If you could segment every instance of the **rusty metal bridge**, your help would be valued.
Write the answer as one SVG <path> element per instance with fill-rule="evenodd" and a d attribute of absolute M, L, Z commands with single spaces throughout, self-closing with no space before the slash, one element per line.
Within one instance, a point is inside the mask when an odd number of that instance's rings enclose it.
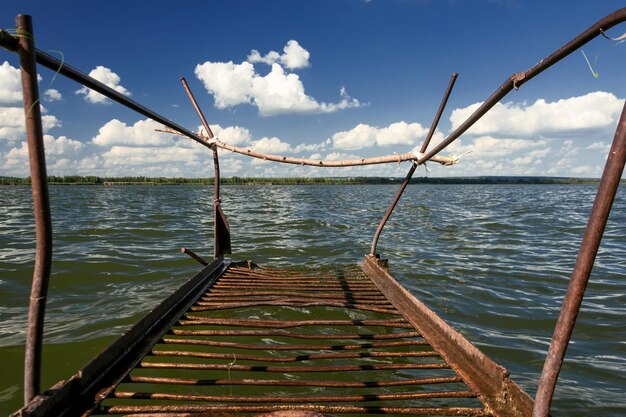
<path fill-rule="evenodd" d="M 294 159 L 232 147 L 219 141 L 213 134 L 184 79 L 183 84 L 203 124 L 205 132 L 193 133 L 60 61 L 35 48 L 31 17 L 18 15 L 15 35 L 0 30 L 0 45 L 20 56 L 35 215 L 37 246 L 27 334 L 24 383 L 25 405 L 13 416 L 85 416 L 89 415 L 206 416 L 244 415 L 311 416 L 323 414 L 376 414 L 450 416 L 548 416 L 556 382 L 626 160 L 626 107 L 621 116 L 548 354 L 534 400 L 510 379 L 508 371 L 497 365 L 399 284 L 388 272 L 387 263 L 376 253 L 378 238 L 418 165 L 433 160 L 447 165 L 458 161 L 436 155 L 466 131 L 508 93 L 516 89 L 592 39 L 626 19 L 626 7 L 606 16 L 530 69 L 510 76 L 469 118 L 437 146 L 427 150 L 456 78 L 454 73 L 420 152 L 395 156 L 335 162 Z M 38 62 L 164 125 L 164 129 L 192 139 L 212 150 L 215 170 L 214 213 L 214 259 L 210 262 L 184 247 L 183 251 L 204 266 L 196 275 L 72 377 L 42 392 L 40 385 L 42 335 L 52 252 L 52 233 L 36 67 Z M 346 269 L 270 269 L 248 262 L 236 263 L 224 257 L 230 252 L 230 228 L 220 202 L 218 148 L 279 162 L 326 166 L 347 166 L 413 160 L 407 176 L 376 230 L 370 253 L 360 266 Z"/>

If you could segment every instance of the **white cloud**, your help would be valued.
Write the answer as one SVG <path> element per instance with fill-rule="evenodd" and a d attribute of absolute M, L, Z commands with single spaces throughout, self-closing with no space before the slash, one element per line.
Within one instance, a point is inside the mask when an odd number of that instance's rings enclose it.
<path fill-rule="evenodd" d="M 466 134 L 475 135 L 482 135 L 524 137 L 554 135 L 575 131 L 613 128 L 620 114 L 624 101 L 610 93 L 597 91 L 581 96 L 564 99 L 553 102 L 547 102 L 540 98 L 531 105 L 508 102 L 504 104 L 499 103 L 469 130 Z M 454 110 L 450 118 L 454 130 L 482 103 L 477 103 L 464 108 Z"/>
<path fill-rule="evenodd" d="M 22 101 L 22 95 L 20 74 L 20 70 L 10 65 L 7 60 L 0 65 L 0 104 L 14 104 Z"/>
<path fill-rule="evenodd" d="M 604 141 L 598 141 L 600 142 L 595 142 L 586 147 L 586 149 L 599 151 L 604 154 L 608 154 L 609 150 L 610 150 L 611 144 L 603 142 Z"/>
<path fill-rule="evenodd" d="M 236 126 L 229 126 L 224 128 L 219 125 L 214 125 L 210 127 L 216 137 L 217 136 L 221 141 L 229 144 L 238 146 L 243 145 L 250 143 L 252 137 L 251 133 L 247 128 Z"/>
<path fill-rule="evenodd" d="M 547 141 L 543 140 L 529 140 L 521 139 L 499 138 L 491 136 L 482 136 L 472 140 L 471 144 L 467 145 L 463 145 L 459 142 L 453 143 L 448 149 L 452 152 L 460 154 L 472 152 L 472 157 L 481 157 L 498 158 L 508 156 L 520 151 L 531 152 L 531 149 L 540 147 L 543 153 L 547 147 Z"/>
<path fill-rule="evenodd" d="M 417 123 L 409 123 L 402 121 L 393 123 L 386 127 L 380 128 L 364 124 L 360 124 L 348 131 L 337 132 L 331 136 L 334 148 L 350 150 L 359 149 L 373 146 L 410 145 L 416 144 L 419 139 L 424 139 L 429 130 Z"/>
<path fill-rule="evenodd" d="M 130 96 L 131 94 L 126 88 L 119 84 L 121 79 L 118 75 L 108 68 L 103 66 L 98 66 L 90 72 L 89 76 L 101 82 L 109 87 L 126 96 Z M 91 103 L 107 103 L 108 99 L 104 96 L 86 87 L 83 87 L 76 91 L 76 94 L 84 95 L 85 100 Z"/>
<path fill-rule="evenodd" d="M 131 126 L 127 126 L 126 123 L 113 119 L 100 128 L 98 134 L 92 140 L 93 143 L 100 146 L 105 146 L 122 145 L 138 147 L 145 146 L 159 146 L 157 147 L 169 146 L 173 143 L 170 134 L 163 133 L 155 131 L 155 129 L 161 129 L 162 125 L 150 119 L 140 120 Z"/>
<path fill-rule="evenodd" d="M 58 101 L 62 100 L 62 96 L 60 92 L 58 90 L 54 89 L 49 89 L 44 92 L 44 100 L 49 102 Z"/>
<path fill-rule="evenodd" d="M 293 68 L 300 67 L 308 61 L 308 53 L 295 42 L 290 42 L 285 48 L 285 54 L 271 53 L 263 57 L 253 52 L 249 58 L 253 61 L 271 63 L 271 71 L 264 76 L 257 73 L 250 61 L 239 64 L 231 62 L 205 62 L 196 66 L 195 71 L 197 78 L 201 80 L 208 92 L 214 96 L 215 106 L 222 109 L 242 104 L 250 104 L 256 106 L 261 116 L 268 116 L 286 113 L 329 113 L 348 108 L 358 107 L 362 105 L 357 99 L 351 98 L 343 87 L 340 90 L 340 101 L 336 103 L 330 103 L 320 102 L 305 93 L 304 85 L 296 73 L 287 73 L 278 61 L 283 62 L 287 68 Z"/>
<path fill-rule="evenodd" d="M 247 59 L 251 63 L 265 63 L 271 65 L 275 63 L 279 63 L 290 69 L 304 68 L 310 66 L 309 62 L 310 54 L 307 50 L 300 46 L 298 42 L 294 40 L 290 40 L 283 49 L 283 53 L 282 55 L 275 51 L 271 51 L 262 57 L 259 51 L 253 49 Z"/>
<path fill-rule="evenodd" d="M 265 137 L 251 143 L 250 148 L 255 151 L 272 154 L 279 154 L 292 153 L 293 151 L 289 143 L 283 141 L 276 137 L 269 138 Z"/>
<path fill-rule="evenodd" d="M 50 135 L 44 135 L 44 146 L 46 154 L 46 162 L 48 173 L 52 175 L 56 175 L 73 174 L 84 150 L 85 145 L 79 141 L 62 136 L 56 138 Z M 29 176 L 29 170 L 28 147 L 26 140 L 19 145 L 8 150 L 3 156 L 3 175 L 22 176 Z"/>
<path fill-rule="evenodd" d="M 25 140 L 26 131 L 25 126 L 25 122 L 24 109 L 20 107 L 0 107 L 0 140 L 4 139 L 10 141 Z M 52 128 L 61 126 L 61 121 L 52 115 L 42 115 L 42 123 L 43 131 L 47 132 Z M 46 111 L 42 106 L 42 112 Z"/>

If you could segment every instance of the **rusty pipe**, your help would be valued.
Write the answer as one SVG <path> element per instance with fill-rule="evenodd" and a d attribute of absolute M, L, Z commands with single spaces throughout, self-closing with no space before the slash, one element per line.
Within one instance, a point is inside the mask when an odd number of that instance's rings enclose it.
<path fill-rule="evenodd" d="M 380 235 L 388 220 L 399 201 L 410 181 L 418 164 L 414 161 L 411 165 L 410 169 L 402 183 L 392 202 L 385 213 L 379 224 L 374 236 L 371 247 L 370 254 L 375 255 Z M 439 107 L 436 115 L 432 123 L 429 131 L 424 141 L 420 150 L 421 155 L 425 152 L 433 136 L 444 109 L 446 105 L 452 89 L 458 76 L 458 73 L 453 73 L 450 80 Z"/>
<path fill-rule="evenodd" d="M 217 147 L 213 143 L 206 142 L 212 150 L 214 169 L 214 258 L 218 258 L 231 251 L 230 236 L 230 231 L 227 219 L 221 208 L 220 189 L 220 168 Z M 205 117 L 184 77 L 181 77 L 181 81 L 189 98 L 193 105 L 199 117 L 209 139 L 213 139 L 214 135 Z"/>
<path fill-rule="evenodd" d="M 37 78 L 32 20 L 29 15 L 18 15 L 16 21 L 22 85 L 31 180 L 36 230 L 36 252 L 31 290 L 25 352 L 24 375 L 24 403 L 28 403 L 40 390 L 41 379 L 42 345 L 45 311 L 52 256 L 52 226 L 48 188 L 39 94 Z"/>
<path fill-rule="evenodd" d="M 464 133 L 513 89 L 517 89 L 531 79 L 538 75 L 605 31 L 618 24 L 626 20 L 626 8 L 622 8 L 606 16 L 588 28 L 562 47 L 543 59 L 526 71 L 513 74 L 469 117 L 454 131 L 443 141 L 420 159 L 417 163 L 419 165 L 424 163 L 444 149 Z"/>
<path fill-rule="evenodd" d="M 626 105 L 625 103 L 603 174 L 580 248 L 567 291 L 556 326 L 540 379 L 533 410 L 533 417 L 548 417 L 551 402 L 560 370 L 572 333 L 593 265 L 619 184 L 626 160 Z"/>

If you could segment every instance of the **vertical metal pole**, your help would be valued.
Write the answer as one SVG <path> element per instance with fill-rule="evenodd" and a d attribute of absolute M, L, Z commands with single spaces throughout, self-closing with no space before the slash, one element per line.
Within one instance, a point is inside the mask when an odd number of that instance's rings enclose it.
<path fill-rule="evenodd" d="M 16 19 L 17 36 L 19 40 L 19 51 L 27 136 L 36 232 L 36 254 L 31 291 L 25 353 L 24 384 L 24 401 L 27 402 L 40 392 L 42 343 L 47 291 L 51 268 L 52 250 L 52 228 L 42 127 L 37 78 L 33 29 L 31 17 L 27 15 L 18 15 Z"/>
<path fill-rule="evenodd" d="M 379 225 L 375 233 L 372 243 L 370 253 L 371 255 L 375 255 L 378 241 L 381 233 L 389 218 L 403 194 L 413 175 L 418 164 L 417 163 L 413 163 L 391 204 L 388 208 Z M 444 109 L 446 105 L 452 89 L 458 76 L 458 73 L 453 73 L 450 80 L 441 102 L 437 113 L 431 125 L 429 132 L 420 149 L 420 153 L 424 153 L 426 150 L 433 136 Z"/>
<path fill-rule="evenodd" d="M 214 259 L 231 252 L 230 229 L 227 219 L 221 208 L 220 191 L 220 171 L 217 147 L 213 144 L 212 148 L 214 167 L 214 255 Z M 205 129 L 207 135 L 210 140 L 215 137 L 204 115 L 188 85 L 185 78 L 181 77 L 181 81 Z"/>
<path fill-rule="evenodd" d="M 626 160 L 626 103 L 621 116 L 609 154 L 583 239 L 566 294 L 556 326 L 540 379 L 532 417 L 547 417 L 549 412 L 558 377 L 572 333 L 593 265 L 617 190 Z"/>

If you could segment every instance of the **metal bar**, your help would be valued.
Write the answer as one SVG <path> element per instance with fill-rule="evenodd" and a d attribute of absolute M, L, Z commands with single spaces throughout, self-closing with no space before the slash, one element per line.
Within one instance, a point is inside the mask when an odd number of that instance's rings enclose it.
<path fill-rule="evenodd" d="M 201 264 L 205 266 L 207 266 L 209 263 L 198 255 L 189 249 L 185 247 L 181 248 L 181 252 L 189 256 Z"/>
<path fill-rule="evenodd" d="M 36 249 L 30 299 L 25 351 L 24 374 L 24 403 L 26 404 L 39 393 L 41 386 L 41 370 L 43 335 L 47 295 L 51 268 L 53 240 L 45 155 L 35 57 L 34 36 L 31 15 L 17 15 L 16 22 L 22 86 L 30 170 L 36 232 Z"/>
<path fill-rule="evenodd" d="M 287 293 L 281 296 L 246 297 L 245 301 L 249 302 L 254 301 L 270 301 L 293 302 L 302 302 L 325 301 L 342 301 L 360 304 L 358 303 L 373 305 L 393 307 L 387 300 L 382 300 L 362 299 L 354 297 L 348 297 L 343 295 L 339 295 L 334 297 L 317 297 L 314 295 L 302 296 L 298 295 L 293 297 L 287 297 Z M 223 299 L 216 300 L 211 298 L 203 297 L 205 298 L 195 303 L 200 306 L 208 306 L 241 301 L 241 298 Z"/>
<path fill-rule="evenodd" d="M 283 284 L 277 283 L 271 286 L 271 288 L 283 288 L 287 289 L 302 288 L 330 288 L 338 290 L 349 289 L 375 289 L 375 287 L 369 283 L 349 284 L 341 285 L 343 284 L 315 283 L 285 283 Z M 215 288 L 267 288 L 268 285 L 262 282 L 239 282 L 228 280 L 222 280 L 214 285 Z"/>
<path fill-rule="evenodd" d="M 439 357 L 438 353 L 434 351 L 402 352 L 371 351 L 365 352 L 328 353 L 322 354 L 304 354 L 295 356 L 281 357 L 274 357 L 259 355 L 239 354 L 235 355 L 226 353 L 194 352 L 186 351 L 176 351 L 154 350 L 150 353 L 155 356 L 192 357 L 208 359 L 223 359 L 232 360 L 235 358 L 238 360 L 264 362 L 279 362 L 283 363 L 292 362 L 298 362 L 323 359 L 349 359 L 372 358 L 406 358 L 429 357 Z"/>
<path fill-rule="evenodd" d="M 266 301 L 264 302 L 253 302 L 225 303 L 220 305 L 208 306 L 195 306 L 191 308 L 191 311 L 201 311 L 220 310 L 252 307 L 265 306 L 292 307 L 335 307 L 377 312 L 396 315 L 400 315 L 398 311 L 382 308 L 374 307 L 367 305 L 338 302 L 288 302 Z"/>
<path fill-rule="evenodd" d="M 379 320 L 274 320 L 252 319 L 211 318 L 190 314 L 184 315 L 188 320 L 209 325 L 223 325 L 243 327 L 293 328 L 291 327 L 315 326 L 328 327 L 333 326 L 373 326 L 403 328 L 412 328 L 414 327 L 403 319 Z"/>
<path fill-rule="evenodd" d="M 212 131 L 204 115 L 188 85 L 185 78 L 181 76 L 180 80 L 184 87 L 184 88 L 188 95 L 199 117 L 209 139 L 212 139 L 214 136 Z"/>
<path fill-rule="evenodd" d="M 214 166 L 214 258 L 218 258 L 226 254 L 231 252 L 230 229 L 227 219 L 221 208 L 220 191 L 220 171 L 218 153 L 216 146 L 211 143 L 210 147 L 212 151 Z M 187 94 L 195 109 L 204 127 L 209 140 L 213 139 L 213 133 L 206 119 L 184 77 L 181 77 L 181 81 Z"/>
<path fill-rule="evenodd" d="M 374 256 L 367 255 L 363 267 L 372 280 L 411 324 L 422 333 L 427 341 L 468 385 L 473 391 L 481 393 L 481 401 L 493 410 L 495 415 L 518 416 L 526 416 L 530 415 L 533 405 L 531 397 L 509 378 L 509 372 L 491 360 L 446 323 L 440 317 L 418 300 L 405 289 L 384 269 L 379 266 Z"/>
<path fill-rule="evenodd" d="M 268 291 L 248 289 L 237 286 L 238 287 L 226 288 L 211 288 L 206 292 L 205 296 L 209 297 L 215 295 L 221 295 L 225 296 L 230 295 L 240 295 L 244 296 L 251 295 L 268 295 L 275 294 L 282 295 L 290 293 L 288 288 L 272 288 L 272 291 Z M 327 290 L 323 289 L 319 290 L 315 288 L 299 288 L 298 291 L 301 295 L 305 295 L 310 292 L 314 292 L 317 295 L 341 295 L 343 294 L 347 296 L 365 296 L 369 297 L 382 294 L 378 289 L 364 290 Z"/>
<path fill-rule="evenodd" d="M 398 203 L 410 181 L 417 167 L 417 161 L 411 164 L 412 165 L 395 196 L 392 202 L 385 213 L 378 226 L 373 239 L 370 251 L 370 255 L 375 255 L 380 236 L 388 220 Z M 457 73 L 452 73 L 450 80 L 439 107 L 426 138 L 425 139 L 420 150 L 420 154 L 422 154 L 426 151 L 440 119 L 458 75 Z"/>
<path fill-rule="evenodd" d="M 167 344 L 195 345 L 204 346 L 224 347 L 242 349 L 271 351 L 282 350 L 329 350 L 333 351 L 340 350 L 354 350 L 387 347 L 412 346 L 430 346 L 428 342 L 424 340 L 407 340 L 391 342 L 374 342 L 357 344 L 343 345 L 289 345 L 277 344 L 273 345 L 263 344 L 252 344 L 232 342 L 227 342 L 199 339 L 193 339 L 185 338 L 181 339 L 168 337 L 164 337 L 161 342 Z"/>
<path fill-rule="evenodd" d="M 167 417 L 193 417 L 195 413 L 252 413 L 286 411 L 310 411 L 328 414 L 332 413 L 367 414 L 391 414 L 414 415 L 447 416 L 461 416 L 488 417 L 493 415 L 483 408 L 455 407 L 448 408 L 442 407 L 396 407 L 321 405 L 245 405 L 241 406 L 217 405 L 196 405 L 168 405 L 138 406 L 118 405 L 99 408 L 99 411 L 109 414 L 127 414 L 131 417 L 132 413 L 167 413 Z M 164 417 L 163 414 L 158 415 Z"/>
<path fill-rule="evenodd" d="M 332 387 L 339 388 L 366 388 L 389 387 L 416 385 L 426 385 L 456 383 L 463 383 L 462 379 L 457 376 L 433 378 L 429 378 L 377 381 L 331 381 L 309 380 L 271 380 L 249 379 L 204 379 L 182 378 L 171 378 L 155 377 L 135 376 L 131 375 L 126 382 L 139 383 L 164 384 L 187 385 L 241 385 L 264 386 Z"/>
<path fill-rule="evenodd" d="M 36 417 L 80 415 L 83 411 L 91 409 L 99 398 L 95 395 L 105 389 L 111 389 L 116 386 L 144 355 L 148 353 L 152 348 L 195 300 L 199 293 L 212 283 L 228 266 L 228 262 L 219 258 L 194 276 L 149 313 L 144 318 L 97 356 L 77 373 L 48 393 L 38 396 L 15 415 Z"/>
<path fill-rule="evenodd" d="M 343 294 L 330 294 L 308 293 L 302 293 L 297 295 L 299 299 L 327 299 L 349 301 L 354 302 L 358 301 L 369 302 L 377 304 L 382 303 L 389 303 L 381 296 L 375 296 Z M 270 300 L 283 299 L 291 293 L 284 292 L 282 293 L 278 293 L 262 295 L 250 294 L 246 295 L 245 299 L 248 301 Z M 240 301 L 242 300 L 241 296 L 235 296 L 221 293 L 219 294 L 212 294 L 209 296 L 203 296 L 200 300 L 204 302 L 211 301 L 217 301 L 221 302 L 228 301 Z"/>
<path fill-rule="evenodd" d="M 287 372 L 291 373 L 302 372 L 306 373 L 327 372 L 366 371 L 412 369 L 450 369 L 449 365 L 445 363 L 395 364 L 378 364 L 356 365 L 328 366 L 315 366 L 311 365 L 301 366 L 273 366 L 251 365 L 225 364 L 176 363 L 151 362 L 143 361 L 138 366 L 138 368 L 151 369 L 174 369 L 197 370 L 239 371 L 252 372 L 274 372 L 283 373 Z"/>
<path fill-rule="evenodd" d="M 584 294 L 611 209 L 624 168 L 626 160 L 626 104 L 622 112 L 608 156 L 603 174 L 580 248 L 567 291 L 556 326 L 540 379 L 533 412 L 533 417 L 543 417 L 548 416 L 551 402 L 561 367 L 573 330 Z"/>
<path fill-rule="evenodd" d="M 201 395 L 158 393 L 136 392 L 123 392 L 117 391 L 110 397 L 121 399 L 142 399 L 153 400 L 186 401 L 220 402 L 231 403 L 313 403 L 332 402 L 361 402 L 384 401 L 395 401 L 423 399 L 462 398 L 476 398 L 476 395 L 471 392 L 465 391 L 445 391 L 423 392 L 396 393 L 390 394 L 375 394 L 312 396 L 298 396 L 294 395 L 284 396 L 223 396 Z"/>
<path fill-rule="evenodd" d="M 101 82 L 87 75 L 68 64 L 36 48 L 35 53 L 36 61 L 47 68 L 83 85 L 113 100 L 126 107 L 160 123 L 181 134 L 209 148 L 208 143 L 196 134 L 177 124 L 142 105 L 132 100 Z M 15 45 L 15 38 L 6 32 L 2 31 L 0 38 L 0 46 L 12 51 L 16 52 Z"/>
<path fill-rule="evenodd" d="M 280 329 L 264 330 L 188 330 L 172 329 L 171 334 L 179 336 L 278 336 L 303 339 L 345 339 L 372 340 L 395 339 L 411 338 L 416 337 L 422 337 L 419 332 L 388 333 L 380 334 L 315 334 L 295 333 Z"/>
<path fill-rule="evenodd" d="M 444 149 L 464 133 L 513 89 L 517 89 L 530 80 L 573 52 L 605 31 L 618 24 L 626 20 L 626 8 L 622 8 L 608 15 L 594 24 L 562 47 L 543 59 L 526 71 L 513 74 L 471 115 L 454 131 L 438 145 L 426 154 L 417 163 L 418 165 L 424 163 Z"/>

